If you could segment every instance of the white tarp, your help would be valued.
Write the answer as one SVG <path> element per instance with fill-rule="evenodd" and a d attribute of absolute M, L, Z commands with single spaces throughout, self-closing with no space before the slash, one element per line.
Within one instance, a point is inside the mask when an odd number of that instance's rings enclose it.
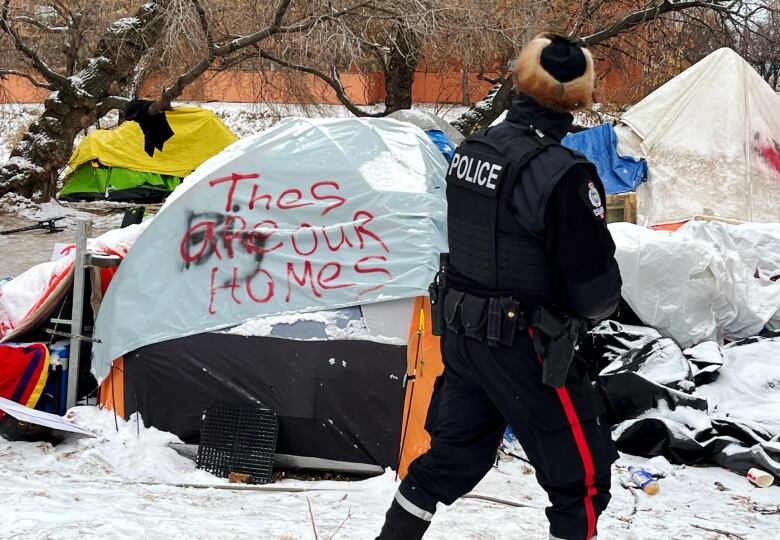
<path fill-rule="evenodd" d="M 731 49 L 721 48 L 668 82 L 634 106 L 621 117 L 621 121 L 632 129 L 641 140 L 639 156 L 648 159 L 649 179 L 637 190 L 639 223 L 647 225 L 680 220 L 696 215 L 709 214 L 751 221 L 780 222 L 780 99 L 747 62 Z M 625 133 L 617 132 L 625 140 Z"/>
<path fill-rule="evenodd" d="M 735 340 L 758 334 L 765 325 L 776 326 L 780 319 L 780 224 L 749 223 L 734 225 L 719 222 L 691 221 L 674 233 L 662 232 L 626 223 L 615 223 L 608 226 L 618 249 L 615 255 L 623 280 L 623 297 L 644 323 L 655 328 L 663 335 L 672 338 L 683 348 L 707 341 Z"/>
<path fill-rule="evenodd" d="M 97 436 L 88 430 L 78 426 L 69 421 L 68 417 L 63 417 L 31 408 L 25 406 L 5 398 L 0 397 L 0 410 L 20 421 L 38 425 L 61 431 L 64 431 L 92 437 Z"/>
<path fill-rule="evenodd" d="M 386 119 L 289 119 L 260 134 L 241 140 L 202 165 L 177 188 L 121 265 L 104 299 L 96 322 L 93 371 L 102 380 L 114 359 L 127 352 L 152 343 L 232 326 L 266 315 L 301 313 L 424 295 L 438 265 L 438 254 L 446 249 L 446 208 L 444 174 L 447 163 L 422 130 L 407 123 Z"/>
<path fill-rule="evenodd" d="M 0 288 L 0 342 L 18 338 L 48 315 L 53 303 L 59 301 L 70 289 L 70 282 L 75 260 L 75 244 L 69 244 L 61 248 L 58 253 L 59 257 L 55 260 L 34 266 L 5 284 Z M 110 255 L 124 257 L 137 238 L 148 225 L 144 223 L 108 231 L 96 238 L 87 240 L 87 250 L 93 254 Z"/>

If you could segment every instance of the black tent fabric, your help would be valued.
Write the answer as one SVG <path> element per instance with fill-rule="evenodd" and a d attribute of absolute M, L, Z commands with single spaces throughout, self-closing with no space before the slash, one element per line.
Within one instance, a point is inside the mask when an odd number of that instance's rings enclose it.
<path fill-rule="evenodd" d="M 753 466 L 762 469 L 780 476 L 780 430 L 774 425 L 766 425 L 758 420 L 731 417 L 729 410 L 723 410 L 697 394 L 697 390 L 717 380 L 723 361 L 719 352 L 709 357 L 685 356 L 672 340 L 661 337 L 655 330 L 607 321 L 592 331 L 581 348 L 581 353 L 604 359 L 598 380 L 609 409 L 612 422 L 615 426 L 614 435 L 618 449 L 627 453 L 649 457 L 662 455 L 674 463 L 689 464 L 713 463 L 742 474 Z M 725 350 L 770 340 L 780 353 L 780 333 L 776 332 L 730 344 Z M 766 392 L 778 391 L 770 384 Z"/>
<path fill-rule="evenodd" d="M 397 466 L 404 395 L 403 380 L 406 367 L 406 347 L 358 340 L 300 341 L 267 337 L 249 337 L 215 333 L 198 335 L 159 343 L 139 349 L 125 356 L 124 370 L 126 414 L 139 410 L 146 425 L 177 434 L 186 443 L 198 443 L 202 412 L 210 405 L 223 404 L 266 407 L 278 414 L 280 422 L 277 453 L 336 461 L 393 467 Z"/>

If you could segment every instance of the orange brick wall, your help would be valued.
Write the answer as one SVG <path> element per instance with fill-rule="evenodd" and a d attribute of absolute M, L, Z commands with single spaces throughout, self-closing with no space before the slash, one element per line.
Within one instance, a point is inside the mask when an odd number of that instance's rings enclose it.
<path fill-rule="evenodd" d="M 185 89 L 182 99 L 194 101 L 215 101 L 248 103 L 263 102 L 291 103 L 298 101 L 295 96 L 286 91 L 287 79 L 276 71 L 262 73 L 236 70 L 209 72 Z M 461 72 L 416 72 L 412 90 L 412 98 L 414 103 L 452 103 L 459 104 L 463 102 L 463 78 Z M 600 78 L 596 91 L 598 101 L 625 103 L 633 103 L 642 97 L 642 67 L 637 65 L 628 70 L 611 68 L 602 64 L 599 68 Z M 342 74 L 341 79 L 348 97 L 357 105 L 368 105 L 382 102 L 385 98 L 384 81 L 381 72 L 367 75 L 352 73 Z M 9 76 L 0 80 L 0 103 L 41 103 L 50 91 L 34 87 L 25 78 Z M 333 89 L 312 75 L 300 74 L 300 78 L 309 85 L 317 102 L 327 104 L 339 104 Z M 142 93 L 144 98 L 154 98 L 159 96 L 165 84 L 170 84 L 170 80 L 158 75 L 152 75 L 145 84 Z M 470 98 L 472 103 L 484 97 L 491 87 L 490 83 L 478 80 L 476 73 L 469 73 Z M 497 74 L 486 74 L 493 78 Z"/>
<path fill-rule="evenodd" d="M 596 91 L 596 101 L 600 102 L 624 104 L 626 105 L 635 103 L 642 99 L 648 91 L 643 83 L 644 75 L 642 66 L 637 63 L 621 67 L 611 66 L 607 60 L 599 64 Z"/>
<path fill-rule="evenodd" d="M 25 78 L 16 76 L 7 76 L 0 80 L 0 103 L 38 103 L 42 102 L 50 92 L 45 89 L 38 88 L 33 85 Z"/>
<path fill-rule="evenodd" d="M 185 89 L 182 99 L 196 101 L 253 102 L 263 101 L 285 103 L 296 102 L 295 96 L 286 91 L 287 80 L 283 75 L 273 72 L 262 73 L 236 70 L 209 72 Z M 419 103 L 463 103 L 463 81 L 461 72 L 440 73 L 417 72 L 412 89 L 412 100 Z M 367 105 L 381 102 L 385 99 L 384 81 L 381 73 L 366 74 L 346 73 L 340 76 L 348 98 L 358 105 Z M 0 81 L 0 103 L 31 103 L 42 102 L 48 94 L 47 90 L 35 88 L 25 78 L 10 76 Z M 327 104 L 339 103 L 334 91 L 325 83 L 312 75 L 302 74 L 298 76 L 311 88 L 316 101 Z M 152 98 L 159 96 L 164 86 L 169 80 L 159 75 L 153 75 L 146 82 L 142 91 L 143 97 Z M 469 75 L 470 100 L 475 101 L 484 97 L 491 85 L 484 81 L 477 80 L 477 74 L 473 73 Z"/>

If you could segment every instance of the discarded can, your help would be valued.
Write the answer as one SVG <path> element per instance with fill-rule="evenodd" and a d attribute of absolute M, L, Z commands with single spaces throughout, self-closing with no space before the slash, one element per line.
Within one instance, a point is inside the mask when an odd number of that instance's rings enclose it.
<path fill-rule="evenodd" d="M 769 473 L 765 471 L 755 468 L 751 468 L 747 473 L 747 477 L 750 482 L 759 487 L 763 488 L 768 487 L 772 485 L 774 481 L 774 477 Z"/>
<path fill-rule="evenodd" d="M 628 470 L 632 481 L 642 490 L 649 495 L 656 495 L 660 490 L 660 486 L 656 479 L 647 471 L 641 468 L 630 466 Z"/>

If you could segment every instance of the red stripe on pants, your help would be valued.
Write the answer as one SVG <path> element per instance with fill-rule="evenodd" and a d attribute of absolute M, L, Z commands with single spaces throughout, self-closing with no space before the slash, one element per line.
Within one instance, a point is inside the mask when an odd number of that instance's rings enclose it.
<path fill-rule="evenodd" d="M 586 512 L 587 522 L 587 532 L 586 539 L 590 539 L 595 534 L 596 520 L 595 509 L 593 503 L 593 498 L 597 492 L 594 483 L 595 468 L 591 453 L 579 419 L 568 391 L 565 387 L 556 388 L 557 394 L 561 402 L 572 431 L 583 465 L 585 473 L 585 480 L 586 494 L 584 498 L 584 504 Z M 534 337 L 534 329 L 528 329 L 532 341 Z M 543 358 L 537 352 L 537 359 L 541 365 Z"/>

